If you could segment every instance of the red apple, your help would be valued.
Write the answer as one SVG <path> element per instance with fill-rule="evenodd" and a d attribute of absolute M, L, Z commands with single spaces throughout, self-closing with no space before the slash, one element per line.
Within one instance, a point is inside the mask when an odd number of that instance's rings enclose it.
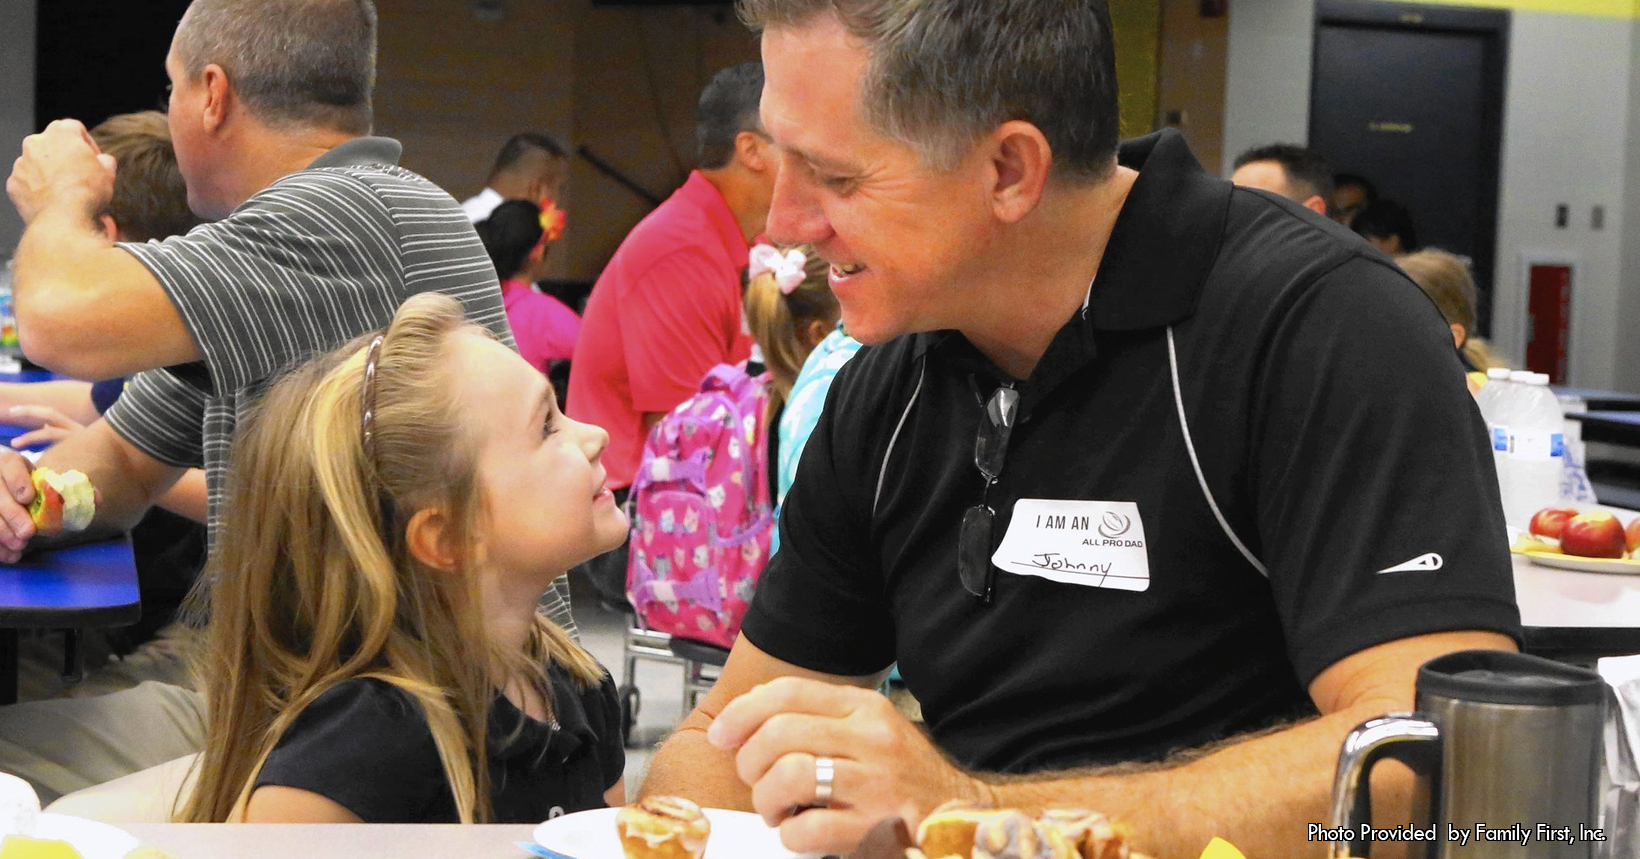
<path fill-rule="evenodd" d="M 1566 508 L 1550 508 L 1539 510 L 1531 519 L 1529 525 L 1529 531 L 1535 535 L 1559 539 L 1567 521 L 1578 514 L 1578 510 Z"/>
<path fill-rule="evenodd" d="M 1628 550 L 1632 554 L 1640 551 L 1640 517 L 1636 517 L 1627 527 L 1626 532 Z"/>
<path fill-rule="evenodd" d="M 1615 559 L 1623 557 L 1627 544 L 1623 527 L 1616 517 L 1605 511 L 1595 511 L 1575 516 L 1566 522 L 1560 538 L 1562 553 L 1586 557 Z"/>

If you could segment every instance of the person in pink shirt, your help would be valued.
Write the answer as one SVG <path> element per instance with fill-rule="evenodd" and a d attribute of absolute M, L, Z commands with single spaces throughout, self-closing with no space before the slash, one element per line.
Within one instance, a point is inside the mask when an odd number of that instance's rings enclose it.
<path fill-rule="evenodd" d="M 742 320 L 742 277 L 751 241 L 763 231 L 778 167 L 758 115 L 763 79 L 761 63 L 746 63 L 720 71 L 704 89 L 697 111 L 697 132 L 701 153 L 697 167 L 678 190 L 639 223 L 623 241 L 591 291 L 571 369 L 567 412 L 575 419 L 606 428 L 611 440 L 603 459 L 612 490 L 631 485 L 648 429 L 663 415 L 698 390 L 701 380 L 714 365 L 747 360 L 753 341 Z"/>
<path fill-rule="evenodd" d="M 488 218 L 474 225 L 496 269 L 500 281 L 507 318 L 521 354 L 530 365 L 547 374 L 553 362 L 571 359 L 581 326 L 581 318 L 559 299 L 536 291 L 532 284 L 544 275 L 548 247 L 562 227 L 562 212 L 548 202 L 546 209 L 523 199 L 500 203 Z"/>

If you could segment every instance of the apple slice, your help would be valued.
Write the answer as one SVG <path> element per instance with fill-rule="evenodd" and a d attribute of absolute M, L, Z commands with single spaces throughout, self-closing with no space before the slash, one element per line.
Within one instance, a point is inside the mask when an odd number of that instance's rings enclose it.
<path fill-rule="evenodd" d="M 1533 534 L 1538 536 L 1559 539 L 1564 529 L 1566 522 L 1579 514 L 1576 509 L 1547 507 L 1534 514 L 1529 523 L 1529 531 Z"/>

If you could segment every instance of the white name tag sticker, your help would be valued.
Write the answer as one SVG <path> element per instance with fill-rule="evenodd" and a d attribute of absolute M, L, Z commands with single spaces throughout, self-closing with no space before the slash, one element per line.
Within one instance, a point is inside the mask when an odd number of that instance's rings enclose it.
<path fill-rule="evenodd" d="M 1037 576 L 1061 583 L 1133 591 L 1147 591 L 1150 579 L 1144 528 L 1135 502 L 1028 499 L 1017 500 L 1007 531 L 991 562 L 1002 571 L 1023 575 Z"/>

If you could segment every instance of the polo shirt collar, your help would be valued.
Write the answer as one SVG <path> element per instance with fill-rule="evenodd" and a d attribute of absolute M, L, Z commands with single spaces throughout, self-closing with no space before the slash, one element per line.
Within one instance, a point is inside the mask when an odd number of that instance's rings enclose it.
<path fill-rule="evenodd" d="M 719 190 L 698 170 L 693 170 L 676 195 L 702 210 L 737 269 L 745 269 L 748 263 L 749 247 L 742 234 L 738 221 Z"/>
<path fill-rule="evenodd" d="M 402 152 L 402 145 L 397 140 L 384 137 L 365 136 L 351 139 L 338 145 L 321 155 L 308 165 L 308 169 L 339 168 L 379 164 L 398 165 Z"/>
<path fill-rule="evenodd" d="M 1118 216 L 1080 315 L 1073 317 L 1053 340 L 1042 360 L 1063 360 L 1065 350 L 1086 351 L 1084 358 L 1092 358 L 1092 331 L 1127 331 L 1166 327 L 1192 316 L 1201 290 L 1218 252 L 1233 185 L 1209 175 L 1192 155 L 1181 133 L 1171 128 L 1121 143 L 1118 153 L 1119 164 L 1140 172 Z M 913 354 L 919 356 L 956 338 L 955 332 L 942 330 L 916 334 Z"/>
<path fill-rule="evenodd" d="M 1090 292 L 1087 315 L 1096 330 L 1129 331 L 1164 327 L 1184 320 L 1193 313 L 1203 285 L 1217 255 L 1227 216 L 1232 184 L 1208 175 L 1191 153 L 1181 133 L 1172 128 L 1124 142 L 1119 148 L 1118 163 L 1140 172 L 1120 212 Z"/>

